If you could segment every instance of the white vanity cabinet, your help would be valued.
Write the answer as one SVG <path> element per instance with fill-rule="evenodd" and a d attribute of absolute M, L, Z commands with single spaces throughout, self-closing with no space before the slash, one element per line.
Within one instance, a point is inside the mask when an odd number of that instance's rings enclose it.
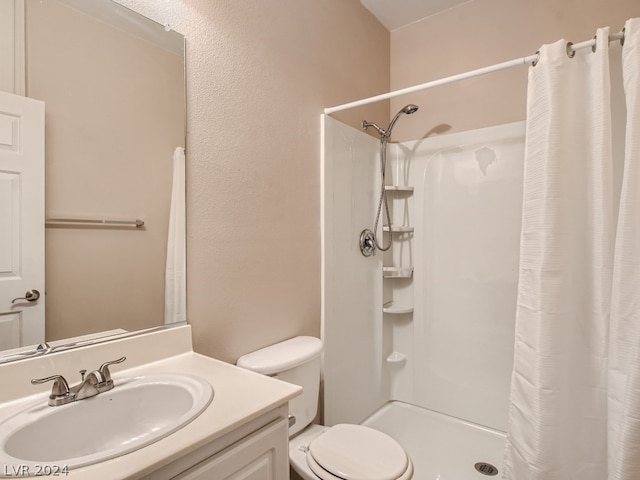
<path fill-rule="evenodd" d="M 288 408 L 284 406 L 249 423 L 213 442 L 167 465 L 147 476 L 143 480 L 289 480 L 288 423 L 287 416 Z"/>
<path fill-rule="evenodd" d="M 178 480 L 211 480 L 215 479 L 236 480 L 277 480 L 289 478 L 288 442 L 288 423 L 283 419 L 263 428 L 257 432 L 198 464 L 174 478 Z"/>
<path fill-rule="evenodd" d="M 115 392 L 121 380 L 154 375 L 182 375 L 195 377 L 210 384 L 214 393 L 210 403 L 199 415 L 170 434 L 134 451 L 83 466 L 69 469 L 68 478 L 72 480 L 289 480 L 288 437 L 288 402 L 302 392 L 301 387 L 243 369 L 193 352 L 190 327 L 186 325 L 142 334 L 35 358 L 0 365 L 0 378 L 8 379 L 11 388 L 0 389 L 0 420 L 10 417 L 33 405 L 34 386 L 27 380 L 58 374 L 70 378 L 78 377 L 78 367 L 99 365 L 106 360 L 127 356 L 128 369 L 114 369 Z M 95 441 L 91 444 L 93 431 L 89 428 L 87 446 L 110 445 L 96 433 Z M 44 409 L 51 386 L 42 385 L 39 394 Z M 97 405 L 90 398 L 70 407 Z M 59 459 L 48 463 L 64 465 L 67 460 Z M 156 424 L 151 422 L 147 428 L 153 428 Z"/>

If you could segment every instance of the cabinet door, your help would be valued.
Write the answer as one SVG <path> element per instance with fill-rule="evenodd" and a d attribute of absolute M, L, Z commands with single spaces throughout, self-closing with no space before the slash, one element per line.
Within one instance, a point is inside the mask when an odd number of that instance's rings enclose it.
<path fill-rule="evenodd" d="M 217 454 L 198 464 L 174 478 L 176 480 L 289 480 L 288 439 L 288 423 L 286 419 L 280 419 L 268 425 Z"/>

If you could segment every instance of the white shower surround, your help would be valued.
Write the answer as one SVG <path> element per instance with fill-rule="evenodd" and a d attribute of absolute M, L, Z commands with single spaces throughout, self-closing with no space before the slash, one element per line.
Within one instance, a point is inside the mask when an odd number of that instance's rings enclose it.
<path fill-rule="evenodd" d="M 393 224 L 415 226 L 414 233 L 395 243 L 392 252 L 364 258 L 357 247 L 361 230 L 373 226 L 379 195 L 379 140 L 325 116 L 323 123 L 323 292 L 322 333 L 325 344 L 324 377 L 324 423 L 360 423 L 389 401 L 397 400 L 497 430 L 506 431 L 509 384 L 512 364 L 521 214 L 524 143 L 524 122 L 389 145 L 387 184 L 414 186 L 413 195 L 395 194 L 392 211 Z M 413 280 L 382 279 L 382 265 L 414 266 Z M 392 299 L 401 304 L 413 303 L 414 314 L 382 314 L 382 304 Z M 406 355 L 406 363 L 390 364 L 385 361 L 394 351 Z"/>

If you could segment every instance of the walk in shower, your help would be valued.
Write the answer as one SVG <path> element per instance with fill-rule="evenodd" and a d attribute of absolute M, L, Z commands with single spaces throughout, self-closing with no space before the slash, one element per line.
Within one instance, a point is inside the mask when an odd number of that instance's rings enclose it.
<path fill-rule="evenodd" d="M 619 32 L 601 26 L 592 39 L 574 44 L 563 39 L 544 46 L 534 55 L 325 110 L 327 114 L 531 62 L 527 86 L 526 141 L 523 123 L 439 136 L 428 134 L 416 140 L 389 146 L 385 189 L 390 198 L 390 219 L 376 235 L 394 234 L 389 250 L 367 258 L 358 254 L 358 233 L 373 215 L 378 141 L 329 118 L 324 118 L 323 185 L 323 334 L 325 342 L 325 423 L 358 422 L 381 429 L 397 439 L 413 458 L 416 480 L 469 480 L 498 475 L 508 480 L 637 480 L 640 469 L 640 294 L 640 228 L 638 211 L 640 188 L 640 18 L 630 18 Z"/>
<path fill-rule="evenodd" d="M 379 204 L 381 176 L 379 139 L 324 115 L 323 122 L 323 333 L 325 348 L 324 381 L 324 424 L 360 423 L 380 429 L 400 442 L 415 462 L 415 479 L 470 479 L 496 475 L 501 466 L 504 449 L 510 379 L 513 351 L 521 218 L 524 146 L 524 122 L 387 145 L 385 186 L 391 220 L 380 221 L 375 234 L 385 246 L 392 233 L 391 247 L 367 257 L 360 252 L 359 239 L 362 231 L 373 226 Z M 412 115 L 401 122 L 416 121 Z"/>

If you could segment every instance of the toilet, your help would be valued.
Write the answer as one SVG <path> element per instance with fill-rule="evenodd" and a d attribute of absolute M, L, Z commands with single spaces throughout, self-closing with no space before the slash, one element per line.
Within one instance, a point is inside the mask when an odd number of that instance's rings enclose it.
<path fill-rule="evenodd" d="M 410 480 L 413 476 L 413 463 L 400 444 L 384 433 L 365 426 L 350 424 L 340 424 L 330 427 L 323 426 L 312 423 L 317 414 L 320 382 L 322 343 L 317 337 L 299 336 L 245 355 L 238 359 L 237 366 L 303 387 L 303 393 L 289 402 L 290 424 L 289 432 L 290 438 L 289 446 L 290 462 L 294 470 L 305 480 Z"/>

